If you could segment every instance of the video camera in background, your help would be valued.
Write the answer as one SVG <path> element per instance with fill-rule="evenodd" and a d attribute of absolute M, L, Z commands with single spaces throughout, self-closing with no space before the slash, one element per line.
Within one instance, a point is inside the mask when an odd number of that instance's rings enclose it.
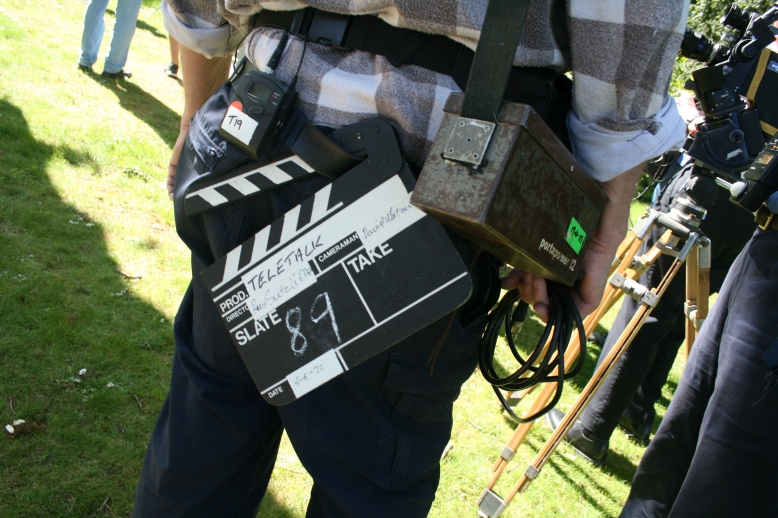
<path fill-rule="evenodd" d="M 778 188 L 778 160 L 774 160 L 778 146 L 778 136 L 765 145 L 765 140 L 778 133 L 778 101 L 775 94 L 778 90 L 778 53 L 768 47 L 775 42 L 775 34 L 771 26 L 778 18 L 778 3 L 762 14 L 744 11 L 733 3 L 721 18 L 722 25 L 734 31 L 726 33 L 718 44 L 698 32 L 687 28 L 679 54 L 707 65 L 693 72 L 685 88 L 692 91 L 705 118 L 689 136 L 683 150 L 706 172 L 715 176 L 718 184 L 731 190 L 732 201 L 753 212 Z"/>

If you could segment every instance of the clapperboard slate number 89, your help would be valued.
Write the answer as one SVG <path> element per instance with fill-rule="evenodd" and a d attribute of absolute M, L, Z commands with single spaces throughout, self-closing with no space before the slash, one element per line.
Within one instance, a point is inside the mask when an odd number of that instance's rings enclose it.
<path fill-rule="evenodd" d="M 459 307 L 469 296 L 472 286 L 466 268 L 440 224 L 408 203 L 414 181 L 407 167 L 387 179 L 376 176 L 367 160 L 265 228 L 204 271 L 203 276 L 223 319 L 262 396 L 274 405 L 285 405 L 382 351 Z"/>

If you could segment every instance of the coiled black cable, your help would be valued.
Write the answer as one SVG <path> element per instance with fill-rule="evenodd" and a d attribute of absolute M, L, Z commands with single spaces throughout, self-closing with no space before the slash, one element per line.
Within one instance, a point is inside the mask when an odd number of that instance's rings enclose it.
<path fill-rule="evenodd" d="M 582 368 L 586 354 L 586 339 L 583 322 L 569 292 L 569 288 L 550 281 L 546 281 L 549 295 L 549 319 L 544 332 L 537 345 L 527 358 L 523 358 L 514 341 L 513 326 L 523 323 L 529 305 L 520 299 L 518 290 L 511 290 L 506 293 L 489 316 L 487 326 L 479 346 L 479 364 L 482 375 L 491 384 L 501 403 L 511 418 L 520 423 L 534 421 L 552 409 L 561 398 L 564 381 L 578 374 Z M 501 390 L 514 391 L 524 390 L 537 384 L 555 382 L 557 387 L 553 398 L 546 406 L 535 414 L 524 418 L 518 417 L 510 407 L 502 394 Z M 495 353 L 500 330 L 505 327 L 505 336 L 509 349 L 520 366 L 518 370 L 504 377 L 500 377 L 494 366 Z M 564 358 L 574 327 L 578 329 L 581 351 L 574 367 L 565 374 Z M 549 345 L 544 354 L 544 347 L 550 335 Z M 554 375 L 553 371 L 558 368 L 558 373 Z"/>

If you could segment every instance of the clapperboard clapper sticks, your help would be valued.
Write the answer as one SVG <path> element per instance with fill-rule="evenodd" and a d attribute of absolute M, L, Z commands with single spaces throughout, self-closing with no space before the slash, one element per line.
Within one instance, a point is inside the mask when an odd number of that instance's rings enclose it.
<path fill-rule="evenodd" d="M 392 128 L 382 120 L 370 119 L 336 132 L 336 141 L 351 151 L 360 147 L 367 149 L 367 159 L 216 262 L 202 274 L 227 328 L 264 399 L 275 405 L 286 405 L 456 309 L 468 299 L 472 286 L 467 270 L 441 225 L 409 203 L 415 180 L 401 157 Z"/>
<path fill-rule="evenodd" d="M 305 162 L 290 152 L 285 152 L 281 158 L 275 157 L 273 162 L 267 163 L 251 162 L 232 171 L 226 175 L 220 175 L 194 185 L 192 190 L 185 195 L 185 212 L 189 216 L 204 212 L 218 206 L 235 201 L 259 192 L 271 189 L 279 185 L 308 175 L 315 174 L 314 170 Z"/>

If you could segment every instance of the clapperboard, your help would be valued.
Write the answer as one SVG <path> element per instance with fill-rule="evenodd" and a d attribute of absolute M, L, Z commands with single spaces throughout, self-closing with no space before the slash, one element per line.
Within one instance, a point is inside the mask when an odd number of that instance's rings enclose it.
<path fill-rule="evenodd" d="M 456 309 L 468 299 L 472 286 L 467 270 L 440 223 L 409 204 L 415 180 L 405 164 L 398 173 L 383 178 L 366 160 L 217 261 L 202 274 L 220 314 L 264 399 L 275 405 L 288 404 Z"/>

